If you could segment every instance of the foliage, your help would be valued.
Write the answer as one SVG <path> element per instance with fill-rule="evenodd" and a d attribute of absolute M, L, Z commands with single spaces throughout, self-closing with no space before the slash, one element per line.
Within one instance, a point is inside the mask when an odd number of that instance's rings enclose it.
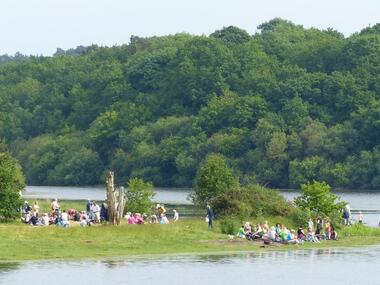
<path fill-rule="evenodd" d="M 106 168 L 119 173 L 118 182 L 125 183 L 131 178 L 140 177 L 159 186 L 192 186 L 202 162 L 210 154 L 221 154 L 233 171 L 246 181 L 254 181 L 272 188 L 298 187 L 302 183 L 316 179 L 328 182 L 332 187 L 379 188 L 380 182 L 379 152 L 380 122 L 380 24 L 376 24 L 348 37 L 332 29 L 322 30 L 307 28 L 283 19 L 275 18 L 260 25 L 255 35 L 234 26 L 224 27 L 206 36 L 194 36 L 182 33 L 173 35 L 144 38 L 133 36 L 128 44 L 113 47 L 81 46 L 67 50 L 57 49 L 55 56 L 0 56 L 0 137 L 23 167 L 28 184 L 41 185 L 85 185 L 102 183 Z"/>
<path fill-rule="evenodd" d="M 22 204 L 20 193 L 25 188 L 25 183 L 21 168 L 17 161 L 7 152 L 0 152 L 0 220 L 5 221 L 16 219 L 20 214 L 20 208 Z"/>
<path fill-rule="evenodd" d="M 236 235 L 240 226 L 239 223 L 230 217 L 228 217 L 221 220 L 220 219 L 220 224 L 221 232 L 224 234 L 232 235 Z"/>
<path fill-rule="evenodd" d="M 152 199 L 155 194 L 153 190 L 153 185 L 149 182 L 144 182 L 144 180 L 137 178 L 133 178 L 128 181 L 128 186 L 126 192 L 126 197 L 127 201 L 125 206 L 125 210 L 134 213 L 139 213 L 144 214 L 142 213 L 150 214 L 152 207 Z"/>
<path fill-rule="evenodd" d="M 295 199 L 296 206 L 305 211 L 309 211 L 314 217 L 319 216 L 329 218 L 336 222 L 341 218 L 340 212 L 346 204 L 345 202 L 338 202 L 338 197 L 333 194 L 330 190 L 330 186 L 325 182 L 321 182 L 313 181 L 312 183 L 302 184 L 301 187 L 301 195 Z"/>
<path fill-rule="evenodd" d="M 207 157 L 201 165 L 198 171 L 195 181 L 195 192 L 194 201 L 199 204 L 205 204 L 209 203 L 213 204 L 213 201 L 220 195 L 224 193 L 228 190 L 232 188 L 238 187 L 238 182 L 237 178 L 233 176 L 231 169 L 228 167 L 224 157 L 220 155 L 216 155 L 212 154 Z"/>
<path fill-rule="evenodd" d="M 223 216 L 231 216 L 238 217 L 241 219 L 248 217 L 267 216 L 288 216 L 295 208 L 279 193 L 275 191 L 256 184 L 250 184 L 242 187 L 230 188 L 225 192 L 218 195 L 213 202 L 213 205 L 215 212 L 219 213 Z"/>

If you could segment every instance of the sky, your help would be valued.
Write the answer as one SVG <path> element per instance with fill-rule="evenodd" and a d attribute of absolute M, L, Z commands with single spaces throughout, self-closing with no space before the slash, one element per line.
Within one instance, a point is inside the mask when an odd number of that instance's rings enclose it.
<path fill-rule="evenodd" d="M 289 20 L 306 28 L 315 27 L 321 29 L 332 28 L 341 32 L 347 36 L 368 26 L 380 22 L 380 0 L 265 0 L 166 0 L 4 0 L 0 0 L 0 54 L 13 54 L 17 52 L 30 55 L 52 55 L 58 48 L 69 49 L 81 45 L 85 46 L 95 44 L 102 46 L 110 46 L 128 43 L 131 35 L 144 37 L 149 36 L 174 34 L 180 32 L 185 32 L 198 35 L 208 35 L 218 29 L 232 25 L 237 26 L 253 34 L 259 24 L 277 17 Z"/>

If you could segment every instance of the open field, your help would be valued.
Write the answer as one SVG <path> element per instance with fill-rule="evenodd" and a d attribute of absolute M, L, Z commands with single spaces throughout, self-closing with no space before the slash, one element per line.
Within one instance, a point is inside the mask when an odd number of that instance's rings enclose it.
<path fill-rule="evenodd" d="M 205 222 L 198 219 L 187 219 L 168 225 L 153 224 L 139 225 L 131 225 L 123 224 L 117 227 L 102 225 L 83 228 L 76 226 L 69 228 L 59 228 L 54 226 L 46 227 L 33 227 L 17 223 L 0 225 L 0 261 L 47 259 L 64 259 L 97 258 L 165 254 L 208 253 L 221 252 L 269 250 L 284 250 L 304 248 L 318 248 L 360 246 L 376 244 L 380 244 L 380 229 L 361 227 L 354 227 L 343 229 L 339 232 L 341 238 L 337 241 L 324 241 L 320 244 L 308 243 L 301 245 L 273 245 L 263 248 L 262 242 L 252 242 L 235 238 L 231 239 L 226 235 L 220 233 L 219 225 L 217 223 L 214 230 L 208 230 Z M 267 219 L 271 222 L 278 219 L 281 223 L 287 221 L 283 218 L 275 218 Z"/>

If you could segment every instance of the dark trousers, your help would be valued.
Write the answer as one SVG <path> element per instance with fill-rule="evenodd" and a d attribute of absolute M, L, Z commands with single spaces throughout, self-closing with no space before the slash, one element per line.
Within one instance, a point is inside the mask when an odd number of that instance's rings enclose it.
<path fill-rule="evenodd" d="M 213 218 L 209 218 L 208 225 L 209 228 L 213 228 Z"/>

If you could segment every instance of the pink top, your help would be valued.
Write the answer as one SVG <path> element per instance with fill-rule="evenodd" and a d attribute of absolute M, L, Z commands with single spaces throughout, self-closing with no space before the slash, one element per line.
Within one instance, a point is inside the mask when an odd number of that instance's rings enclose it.
<path fill-rule="evenodd" d="M 136 222 L 135 218 L 133 217 L 135 216 L 130 216 L 128 219 L 128 224 L 135 224 Z"/>

